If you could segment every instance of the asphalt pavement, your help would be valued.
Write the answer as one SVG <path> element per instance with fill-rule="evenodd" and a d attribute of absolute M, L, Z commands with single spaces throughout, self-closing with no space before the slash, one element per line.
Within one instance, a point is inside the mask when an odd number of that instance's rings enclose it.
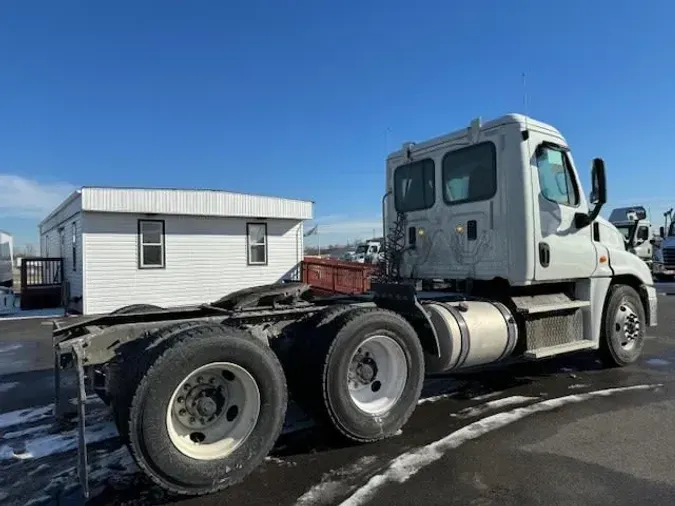
<path fill-rule="evenodd" d="M 675 324 L 675 296 L 661 294 L 659 301 L 659 326 L 650 330 L 642 359 L 636 364 L 622 369 L 603 369 L 592 354 L 585 353 L 476 374 L 428 379 L 419 407 L 399 436 L 375 444 L 346 446 L 332 442 L 297 409 L 290 409 L 287 426 L 272 456 L 242 484 L 212 496 L 187 499 L 170 498 L 139 475 L 125 448 L 120 445 L 106 407 L 92 397 L 88 407 L 87 429 L 93 496 L 91 503 L 103 506 L 123 504 L 250 505 L 451 505 L 675 505 Z M 44 320 L 0 321 L 0 504 L 82 504 L 75 478 L 76 450 L 75 428 L 56 433 L 51 424 L 53 382 L 50 329 Z M 675 291 L 664 285 L 660 292 Z"/>

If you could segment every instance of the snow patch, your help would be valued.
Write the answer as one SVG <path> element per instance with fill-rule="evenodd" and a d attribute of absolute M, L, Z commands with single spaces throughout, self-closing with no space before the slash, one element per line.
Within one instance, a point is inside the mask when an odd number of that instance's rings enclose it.
<path fill-rule="evenodd" d="M 0 353 L 7 353 L 12 352 L 18 350 L 22 348 L 22 345 L 18 343 L 10 343 L 8 344 L 0 345 Z"/>
<path fill-rule="evenodd" d="M 388 467 L 383 473 L 373 476 L 368 482 L 339 505 L 342 506 L 357 506 L 365 504 L 375 496 L 379 489 L 389 483 L 404 483 L 425 467 L 441 459 L 447 452 L 456 448 L 466 442 L 477 438 L 536 413 L 554 410 L 569 404 L 577 403 L 600 397 L 605 397 L 622 392 L 644 390 L 653 390 L 663 385 L 659 384 L 644 385 L 614 388 L 556 398 L 542 401 L 525 407 L 516 408 L 510 411 L 496 414 L 470 424 L 431 444 L 403 454 L 391 461 Z"/>
<path fill-rule="evenodd" d="M 136 474 L 139 470 L 126 447 L 121 447 L 112 452 L 109 452 L 94 459 L 90 466 L 90 480 L 94 483 L 98 485 L 109 479 L 113 478 L 117 480 L 121 477 L 127 477 Z"/>
<path fill-rule="evenodd" d="M 14 439 L 36 434 L 40 434 L 49 432 L 52 426 L 48 424 L 39 425 L 22 430 L 14 431 L 5 433 L 1 439 L 7 440 Z"/>
<path fill-rule="evenodd" d="M 485 394 L 473 397 L 472 400 L 477 401 L 482 401 L 496 397 L 497 397 L 503 393 L 502 391 L 494 391 L 496 392 L 492 392 Z"/>
<path fill-rule="evenodd" d="M 48 435 L 25 441 L 22 450 L 18 451 L 7 445 L 0 446 L 0 461 L 13 458 L 26 459 L 28 458 L 37 459 L 56 454 L 62 453 L 76 449 L 78 445 L 78 440 L 77 431 L 73 430 L 67 432 L 56 434 Z M 118 432 L 113 422 L 106 422 L 86 427 L 85 436 L 87 444 L 104 441 L 118 436 Z"/>
<path fill-rule="evenodd" d="M 647 359 L 647 364 L 655 366 L 665 366 L 670 364 L 670 362 L 666 360 L 657 358 L 653 358 L 648 360 Z"/>
<path fill-rule="evenodd" d="M 330 504 L 334 503 L 336 497 L 352 491 L 357 487 L 354 485 L 350 485 L 349 482 L 363 473 L 368 471 L 376 461 L 376 457 L 370 456 L 360 458 L 356 463 L 343 469 L 330 471 L 323 476 L 320 483 L 312 487 L 296 501 L 295 506 L 300 506 Z"/>
<path fill-rule="evenodd" d="M 30 423 L 44 419 L 49 418 L 53 413 L 54 406 L 52 404 L 35 408 L 23 409 L 0 414 L 0 429 L 2 429 L 20 424 Z"/>
<path fill-rule="evenodd" d="M 584 388 L 588 386 L 587 384 L 577 383 L 579 384 L 573 384 L 569 386 L 568 385 L 568 389 L 579 389 Z"/>
<path fill-rule="evenodd" d="M 450 398 L 455 396 L 459 393 L 456 391 L 452 392 L 439 395 L 423 398 L 419 399 L 418 403 L 416 404 L 420 405 L 428 403 L 434 403 L 444 399 Z"/>
<path fill-rule="evenodd" d="M 267 456 L 265 459 L 266 462 L 273 463 L 280 466 L 287 467 L 293 467 L 297 465 L 295 462 L 284 460 L 280 458 L 272 456 Z"/>
<path fill-rule="evenodd" d="M 17 382 L 9 382 L 7 383 L 0 383 L 0 394 L 5 393 L 13 389 L 20 384 Z"/>
<path fill-rule="evenodd" d="M 495 410 L 520 404 L 537 401 L 539 397 L 511 396 L 484 403 L 476 406 L 463 409 L 456 413 L 451 414 L 450 416 L 460 418 L 469 418 L 479 416 L 489 411 Z"/>

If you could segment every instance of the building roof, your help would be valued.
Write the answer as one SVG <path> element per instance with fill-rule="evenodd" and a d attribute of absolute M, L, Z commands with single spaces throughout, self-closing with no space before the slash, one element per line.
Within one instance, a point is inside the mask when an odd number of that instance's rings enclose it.
<path fill-rule="evenodd" d="M 44 224 L 76 199 L 81 198 L 80 210 L 95 212 L 207 216 L 269 218 L 303 220 L 313 219 L 313 202 L 293 199 L 231 192 L 220 190 L 157 188 L 124 188 L 102 187 L 84 187 L 75 191 L 39 224 Z"/>

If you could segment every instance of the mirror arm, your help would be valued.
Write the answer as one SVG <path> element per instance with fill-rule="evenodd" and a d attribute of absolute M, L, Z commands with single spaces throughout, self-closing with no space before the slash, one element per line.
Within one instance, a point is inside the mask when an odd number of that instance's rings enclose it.
<path fill-rule="evenodd" d="M 597 203 L 594 207 L 589 213 L 575 213 L 574 218 L 575 228 L 580 229 L 590 225 L 598 216 L 603 205 L 602 203 Z"/>

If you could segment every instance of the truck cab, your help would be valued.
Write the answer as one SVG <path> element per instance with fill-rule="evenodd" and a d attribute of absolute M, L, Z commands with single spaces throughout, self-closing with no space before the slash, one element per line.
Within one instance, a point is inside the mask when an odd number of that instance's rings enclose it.
<path fill-rule="evenodd" d="M 381 249 L 381 241 L 367 241 L 357 246 L 353 259 L 354 262 L 361 263 L 376 263 Z"/>
<path fill-rule="evenodd" d="M 633 253 L 643 260 L 651 268 L 654 253 L 655 233 L 653 225 L 647 217 L 647 212 L 643 206 L 633 206 L 613 209 L 608 220 L 623 234 L 627 250 Z"/>
<path fill-rule="evenodd" d="M 532 328 L 528 349 L 534 357 L 557 353 L 567 347 L 571 349 L 597 346 L 609 297 L 614 284 L 626 285 L 639 296 L 648 326 L 656 323 L 656 293 L 651 272 L 646 263 L 626 249 L 624 233 L 598 214 L 606 199 L 605 168 L 602 159 L 593 160 L 591 179 L 593 187 L 588 198 L 582 188 L 570 147 L 562 134 L 554 127 L 522 115 L 511 114 L 485 123 L 476 118 L 464 129 L 420 143 L 407 143 L 387 158 L 387 198 L 384 204 L 384 229 L 403 236 L 398 255 L 386 255 L 398 259 L 395 271 L 404 279 L 425 287 L 448 286 L 481 296 L 498 296 L 516 314 L 537 314 L 545 318 L 536 323 L 526 317 L 521 325 Z M 575 308 L 565 314 L 567 334 L 560 336 L 561 310 Z"/>
<path fill-rule="evenodd" d="M 653 268 L 654 276 L 661 279 L 670 280 L 675 279 L 675 221 L 671 221 L 667 229 L 661 226 L 660 233 L 662 239 L 659 247 L 655 251 L 653 261 Z"/>

